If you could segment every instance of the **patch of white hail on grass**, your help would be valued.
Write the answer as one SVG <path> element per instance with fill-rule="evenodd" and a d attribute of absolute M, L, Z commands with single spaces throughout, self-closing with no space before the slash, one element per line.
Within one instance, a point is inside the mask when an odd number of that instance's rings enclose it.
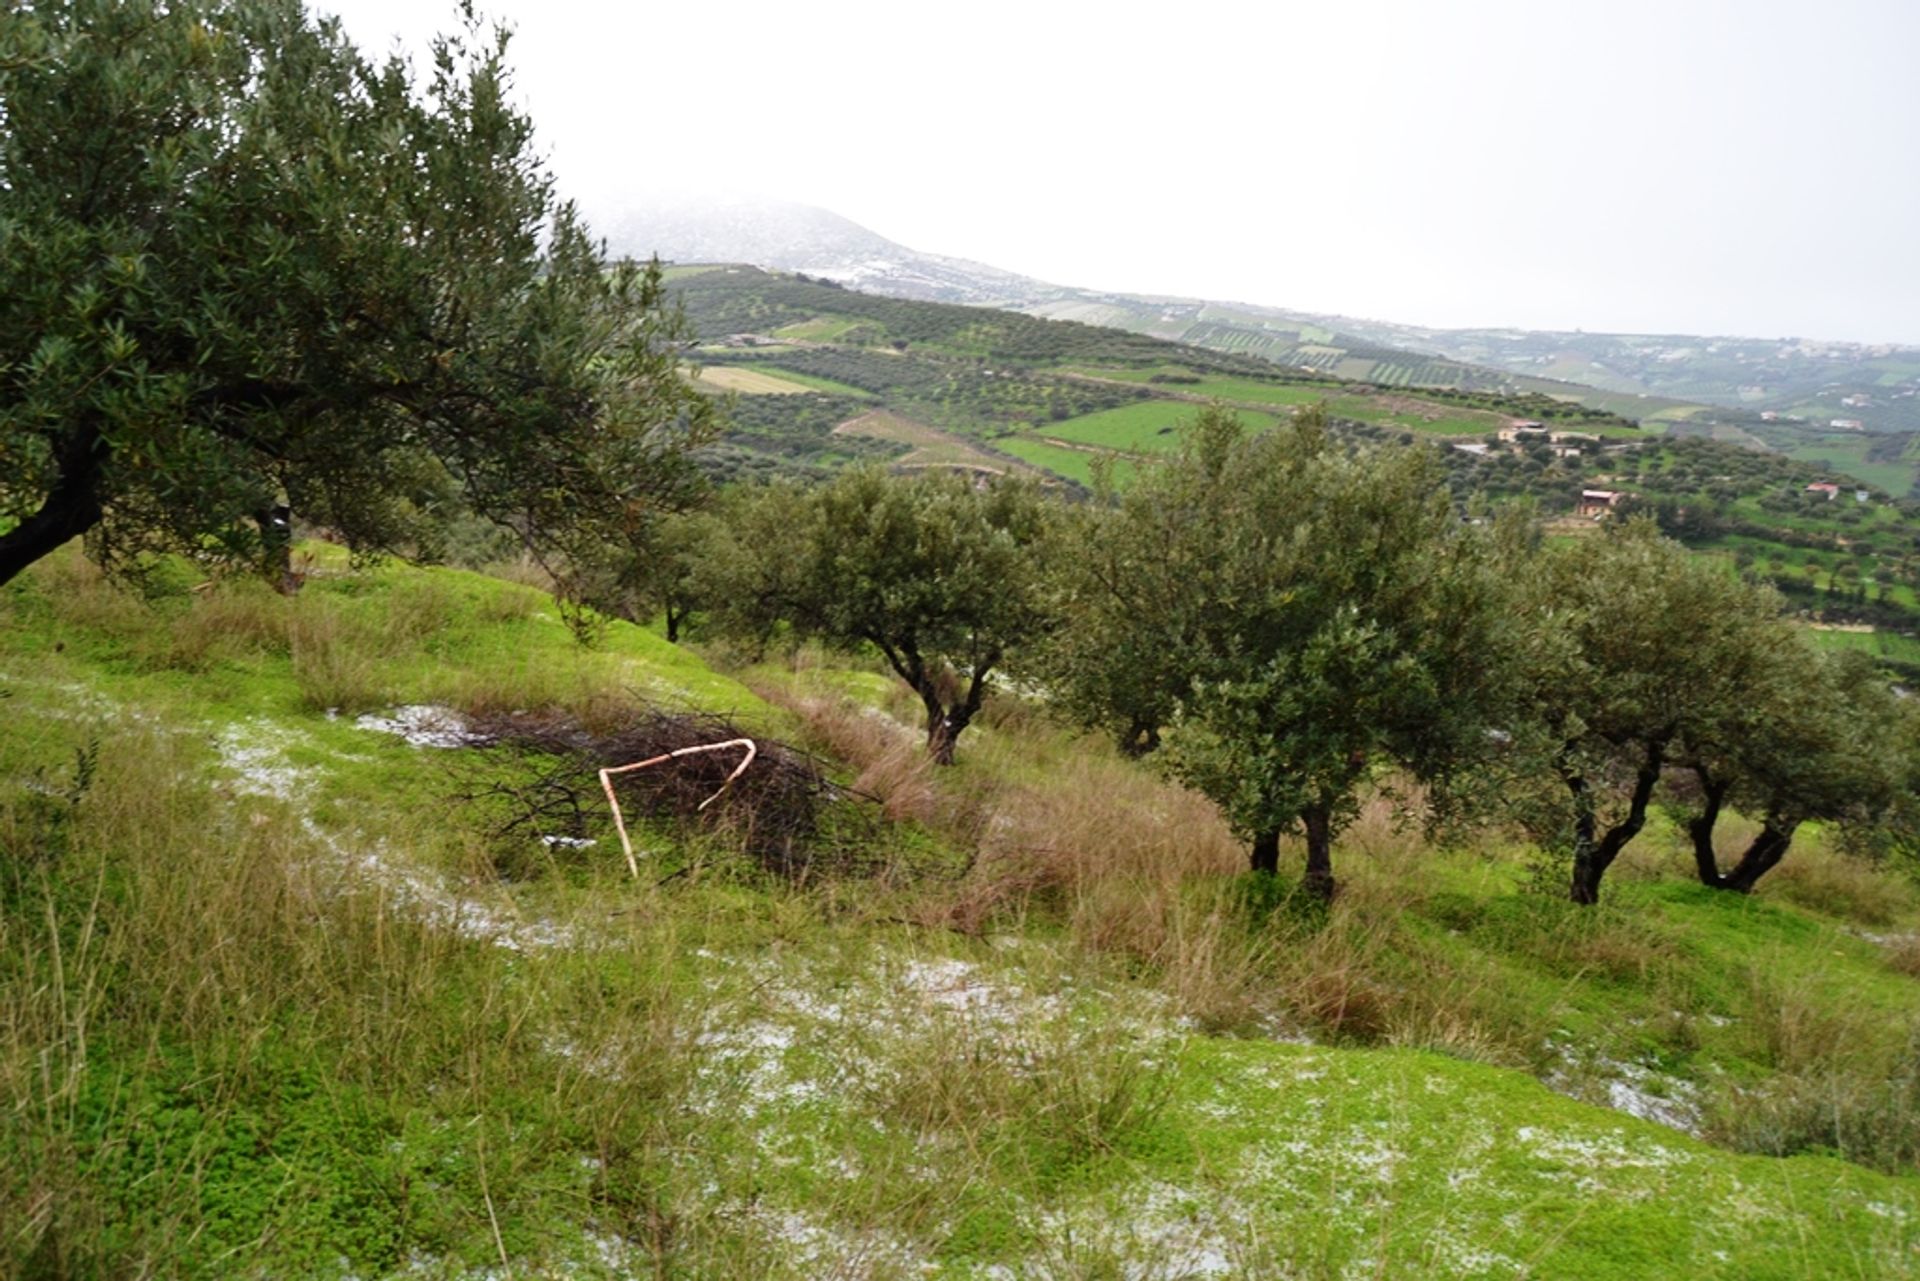
<path fill-rule="evenodd" d="M 1429 1230 L 1425 1242 L 1430 1260 L 1442 1266 L 1436 1269 L 1440 1275 L 1454 1278 L 1503 1276 L 1508 1277 L 1524 1277 L 1531 1273 L 1530 1265 L 1494 1250 L 1462 1239 L 1445 1229 Z"/>
<path fill-rule="evenodd" d="M 1199 1193 L 1154 1180 L 1125 1190 L 1115 1204 L 1099 1206 L 1098 1216 L 1089 1222 L 1085 1211 L 1043 1210 L 1038 1216 L 1041 1237 L 1048 1240 L 1076 1239 L 1118 1257 L 1121 1275 L 1132 1281 L 1155 1281 L 1159 1278 L 1201 1278 L 1222 1276 L 1235 1272 L 1234 1243 L 1226 1224 L 1248 1221 L 1254 1212 L 1235 1198 L 1212 1191 Z M 1049 1271 L 1036 1264 L 1032 1273 L 1017 1270 L 1000 1272 L 995 1275 L 1022 1276 Z"/>
<path fill-rule="evenodd" d="M 1658 1071 L 1644 1064 L 1611 1058 L 1603 1054 L 1584 1054 L 1568 1037 L 1550 1037 L 1546 1047 L 1557 1055 L 1562 1064 L 1542 1078 L 1544 1084 L 1559 1093 L 1586 1102 L 1599 1104 L 1698 1137 L 1703 1125 L 1702 1088 L 1693 1082 Z"/>
<path fill-rule="evenodd" d="M 264 721 L 252 721 L 225 727 L 216 738 L 216 745 L 223 766 L 238 777 L 235 790 L 243 794 L 292 801 L 300 797 L 309 785 L 311 772 L 287 761 L 286 750 L 295 740 L 286 732 Z"/>
<path fill-rule="evenodd" d="M 825 1277 L 858 1277 L 910 1273 L 930 1275 L 938 1270 L 938 1265 L 906 1243 L 872 1232 L 857 1233 L 821 1223 L 800 1213 L 755 1207 L 746 1213 L 757 1229 L 780 1248 L 788 1261 L 798 1265 L 799 1275 Z"/>
<path fill-rule="evenodd" d="M 1268 1039 L 1281 1043 L 1305 1046 L 1310 1046 L 1316 1044 L 1313 1038 L 1301 1028 L 1277 1014 L 1269 1014 L 1259 1021 L 1259 1027 Z"/>
<path fill-rule="evenodd" d="M 448 749 L 469 746 L 484 741 L 483 737 L 473 733 L 462 715 L 451 708 L 433 705 L 406 705 L 394 709 L 391 715 L 383 716 L 369 713 L 356 718 L 355 725 L 360 729 L 400 736 L 412 746 Z"/>
<path fill-rule="evenodd" d="M 1529 1148 L 1536 1157 L 1562 1164 L 1582 1173 L 1575 1181 L 1578 1188 L 1590 1191 L 1606 1190 L 1617 1196 L 1636 1199 L 1647 1194 L 1644 1189 L 1607 1188 L 1594 1173 L 1622 1169 L 1665 1170 L 1690 1164 L 1694 1158 L 1686 1152 L 1642 1139 L 1631 1139 L 1622 1132 L 1577 1135 L 1545 1131 L 1535 1126 L 1520 1126 L 1514 1132 L 1515 1139 Z"/>
<path fill-rule="evenodd" d="M 944 959 L 932 961 L 910 960 L 893 973 L 896 981 L 906 990 L 928 1003 L 951 1010 L 976 1015 L 993 1022 L 1011 1022 L 1030 1012 L 1021 988 L 993 984 L 981 978 L 977 967 L 963 960 Z"/>
<path fill-rule="evenodd" d="M 396 904 L 430 925 L 515 951 L 577 945 L 583 941 L 575 930 L 550 921 L 524 920 L 485 903 L 459 895 L 423 870 L 403 865 L 378 848 L 354 849 L 303 811 L 298 818 L 303 830 L 348 870 L 362 875 L 390 894 Z M 310 803 L 316 771 L 290 762 L 287 752 L 301 741 L 298 735 L 260 719 L 225 727 L 215 738 L 222 765 L 235 777 L 234 788 L 238 793 L 281 801 L 303 808 Z"/>

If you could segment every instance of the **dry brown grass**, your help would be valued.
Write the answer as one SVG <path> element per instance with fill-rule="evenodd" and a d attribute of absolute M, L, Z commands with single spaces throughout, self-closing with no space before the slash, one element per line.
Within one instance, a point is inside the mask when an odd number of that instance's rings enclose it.
<path fill-rule="evenodd" d="M 256 578 L 236 578 L 213 584 L 197 594 L 191 606 L 171 622 L 165 666 L 200 671 L 213 663 L 238 657 L 288 652 L 291 603 Z"/>
<path fill-rule="evenodd" d="M 1912 883 L 1865 859 L 1839 849 L 1820 831 L 1799 836 L 1780 865 L 1759 882 L 1758 893 L 1838 918 L 1869 926 L 1883 926 L 1912 916 L 1920 904 Z"/>
<path fill-rule="evenodd" d="M 1888 966 L 1897 972 L 1920 979 L 1920 934 L 1909 933 L 1892 938 L 1884 946 Z"/>
<path fill-rule="evenodd" d="M 592 654 L 580 653 L 563 662 L 539 661 L 531 658 L 495 663 L 482 670 L 467 668 L 436 673 L 423 687 L 422 698 L 451 707 L 476 720 L 496 720 L 534 709 L 559 712 L 591 734 L 611 734 L 650 710 L 644 698 L 623 684 L 617 670 L 594 661 Z"/>
<path fill-rule="evenodd" d="M 377 623 L 336 608 L 322 596 L 297 597 L 289 616 L 288 637 L 292 669 L 304 706 L 315 711 L 365 712 L 395 701 L 383 673 L 389 652 L 386 636 Z"/>
<path fill-rule="evenodd" d="M 75 626 L 97 630 L 122 639 L 139 635 L 151 628 L 151 608 L 137 594 L 107 578 L 95 564 L 86 558 L 76 542 L 33 565 L 31 572 L 56 617 Z"/>
<path fill-rule="evenodd" d="M 1820 1070 L 1832 1060 L 1836 1046 L 1869 1046 L 1883 1039 L 1874 1013 L 1863 1004 L 1835 999 L 1831 988 L 1807 978 L 1784 978 L 1766 971 L 1749 972 L 1743 1026 L 1752 1052 L 1779 1072 L 1797 1074 Z"/>
<path fill-rule="evenodd" d="M 758 696 L 793 713 L 800 720 L 808 746 L 846 763 L 853 771 L 852 788 L 879 800 L 888 819 L 936 823 L 951 816 L 951 807 L 942 805 L 932 777 L 937 769 L 928 759 L 923 736 L 889 715 L 848 699 L 799 694 L 781 685 L 760 682 L 749 685 Z"/>

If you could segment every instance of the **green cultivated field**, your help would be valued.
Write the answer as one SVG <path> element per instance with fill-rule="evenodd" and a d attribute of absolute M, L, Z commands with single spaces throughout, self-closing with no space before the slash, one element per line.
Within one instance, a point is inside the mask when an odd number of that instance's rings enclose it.
<path fill-rule="evenodd" d="M 1102 450 L 1068 448 L 1033 436 L 1017 435 L 994 440 L 995 447 L 1033 465 L 1084 485 L 1092 485 L 1092 461 Z M 1123 456 L 1115 455 L 1115 482 L 1121 484 L 1131 473 L 1134 465 Z"/>
<path fill-rule="evenodd" d="M 1920 638 L 1884 631 L 1867 632 L 1814 629 L 1808 632 L 1813 641 L 1824 648 L 1861 650 L 1879 658 L 1910 667 L 1920 668 Z"/>
<path fill-rule="evenodd" d="M 1329 402 L 1328 412 L 1337 417 L 1349 418 L 1383 427 L 1443 436 L 1481 435 L 1498 430 L 1507 420 L 1501 415 L 1433 403 L 1426 409 L 1399 408 L 1400 401 L 1389 402 L 1373 396 L 1341 396 Z"/>
<path fill-rule="evenodd" d="M 815 390 L 863 400 L 875 400 L 875 395 L 869 391 L 827 378 L 800 372 L 778 365 L 769 363 L 765 367 L 780 379 L 787 380 Z"/>
<path fill-rule="evenodd" d="M 1851 435 L 1825 437 L 1787 450 L 1788 456 L 1804 461 L 1824 464 L 1897 497 L 1909 497 L 1918 489 L 1916 460 L 1909 458 L 1892 461 L 1867 461 L 1866 454 L 1875 441 L 1867 435 Z"/>
<path fill-rule="evenodd" d="M 1036 433 L 1064 440 L 1128 452 L 1148 453 L 1168 450 L 1174 446 L 1180 429 L 1193 421 L 1203 407 L 1187 402 L 1151 400 L 1036 427 Z M 1248 430 L 1263 430 L 1277 424 L 1277 417 L 1256 411 L 1237 411 L 1237 415 Z"/>
<path fill-rule="evenodd" d="M 1088 368 L 1067 371 L 1090 377 L 1148 385 L 1170 396 L 1191 396 L 1228 401 L 1294 406 L 1314 403 L 1338 389 L 1336 384 L 1312 385 L 1287 384 L 1222 377 L 1202 377 L 1196 382 L 1151 382 L 1155 375 L 1192 376 L 1191 372 L 1175 365 L 1144 369 L 1122 369 Z"/>

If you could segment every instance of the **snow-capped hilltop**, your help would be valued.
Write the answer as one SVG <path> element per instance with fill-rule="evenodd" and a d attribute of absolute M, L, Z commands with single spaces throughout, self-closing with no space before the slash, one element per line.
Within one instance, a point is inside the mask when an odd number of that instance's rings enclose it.
<path fill-rule="evenodd" d="M 774 270 L 802 272 L 854 287 L 898 297 L 982 305 L 1019 306 L 1059 292 L 1041 282 L 980 263 L 916 251 L 889 240 L 831 211 L 799 203 L 742 197 L 659 200 L 628 206 L 600 227 L 614 254 L 641 257 L 657 254 L 664 260 L 682 262 L 740 262 Z"/>

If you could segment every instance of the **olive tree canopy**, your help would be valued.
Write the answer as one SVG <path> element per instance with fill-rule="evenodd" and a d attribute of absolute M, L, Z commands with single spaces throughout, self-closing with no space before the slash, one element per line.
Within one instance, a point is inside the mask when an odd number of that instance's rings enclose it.
<path fill-rule="evenodd" d="M 1499 718 L 1509 651 L 1490 530 L 1463 522 L 1453 508 L 1432 450 L 1348 447 L 1332 435 L 1317 409 L 1263 434 L 1247 436 L 1231 416 L 1215 408 L 1196 421 L 1173 458 L 1142 468 L 1113 511 L 1094 520 L 1099 545 L 1089 550 L 1049 664 L 1064 710 L 1085 722 L 1107 723 L 1131 742 L 1165 724 L 1168 768 L 1215 801 L 1250 845 L 1254 870 L 1275 871 L 1281 833 L 1299 831 L 1307 846 L 1306 884 L 1322 896 L 1334 893 L 1331 840 L 1355 814 L 1362 785 L 1390 766 L 1438 783 L 1486 753 Z"/>
<path fill-rule="evenodd" d="M 367 552 L 407 546 L 426 495 L 453 490 L 480 515 L 511 526 L 536 550 L 562 556 L 616 534 L 639 513 L 672 501 L 687 475 L 683 446 L 710 431 L 713 411 L 679 374 L 682 333 L 655 269 L 609 268 L 570 206 L 557 201 L 525 117 L 509 106 L 504 35 L 482 32 L 469 13 L 464 33 L 438 40 L 423 85 L 397 57 L 375 64 L 295 0 L 42 0 L 0 14 L 0 583 L 81 533 L 110 568 L 155 549 L 246 561 L 272 550 L 286 507 Z"/>

